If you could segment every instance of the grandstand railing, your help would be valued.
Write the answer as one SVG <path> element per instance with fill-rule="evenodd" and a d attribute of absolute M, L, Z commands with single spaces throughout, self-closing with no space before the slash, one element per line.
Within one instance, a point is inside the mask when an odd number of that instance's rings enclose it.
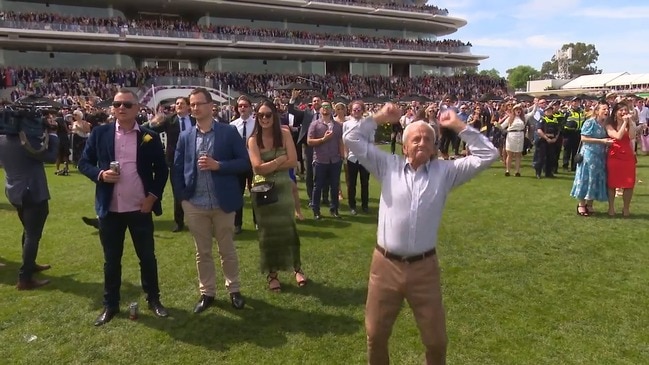
<path fill-rule="evenodd" d="M 470 53 L 471 47 L 464 45 L 460 46 L 408 43 L 391 42 L 387 41 L 365 42 L 358 40 L 337 40 L 292 38 L 263 35 L 228 34 L 194 31 L 181 31 L 157 29 L 134 28 L 126 26 L 115 27 L 105 26 L 32 22 L 5 20 L 0 20 L 0 28 L 33 31 L 51 31 L 73 33 L 80 33 L 114 35 L 124 39 L 131 37 L 151 37 L 227 41 L 233 43 L 245 42 L 311 46 L 323 47 L 324 46 L 342 48 L 410 51 L 427 52 L 462 53 Z"/>

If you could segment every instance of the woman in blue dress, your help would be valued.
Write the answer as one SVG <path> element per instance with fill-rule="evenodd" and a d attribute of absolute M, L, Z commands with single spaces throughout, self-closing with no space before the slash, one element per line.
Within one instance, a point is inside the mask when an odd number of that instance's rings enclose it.
<path fill-rule="evenodd" d="M 577 167 L 571 192 L 571 196 L 578 199 L 577 213 L 581 216 L 589 216 L 593 211 L 592 205 L 594 200 L 601 201 L 608 201 L 607 189 L 606 158 L 607 147 L 611 145 L 613 140 L 608 138 L 606 130 L 604 126 L 609 113 L 609 105 L 601 101 L 596 108 L 594 117 L 585 121 L 581 129 L 581 145 L 578 153 L 583 154 L 583 160 Z"/>

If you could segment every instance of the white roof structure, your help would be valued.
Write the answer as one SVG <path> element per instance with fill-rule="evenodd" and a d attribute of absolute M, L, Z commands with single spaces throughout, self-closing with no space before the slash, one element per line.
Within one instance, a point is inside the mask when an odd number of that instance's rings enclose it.
<path fill-rule="evenodd" d="M 636 85 L 649 84 L 649 72 L 644 74 L 629 74 L 623 75 L 613 80 L 606 83 L 605 86 L 609 87 L 614 86 L 621 86 Z"/>
<path fill-rule="evenodd" d="M 609 86 L 609 83 L 618 78 L 630 74 L 626 72 L 620 73 L 611 73 L 591 75 L 587 75 L 581 76 L 569 82 L 562 87 L 562 89 L 573 89 L 596 88 L 600 88 L 604 87 Z"/>

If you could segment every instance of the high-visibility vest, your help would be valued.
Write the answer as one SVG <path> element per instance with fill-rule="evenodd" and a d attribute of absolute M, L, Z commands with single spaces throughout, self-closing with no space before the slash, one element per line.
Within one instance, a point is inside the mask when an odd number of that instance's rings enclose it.
<path fill-rule="evenodd" d="M 549 118 L 551 117 L 544 116 L 543 119 L 545 123 L 544 133 L 547 134 L 551 134 L 555 136 L 558 135 L 559 131 L 559 120 L 555 117 Z"/>
<path fill-rule="evenodd" d="M 580 111 L 571 110 L 568 114 L 566 121 L 566 125 L 564 127 L 565 130 L 576 131 L 581 130 L 581 128 L 583 124 L 583 113 L 579 112 Z"/>

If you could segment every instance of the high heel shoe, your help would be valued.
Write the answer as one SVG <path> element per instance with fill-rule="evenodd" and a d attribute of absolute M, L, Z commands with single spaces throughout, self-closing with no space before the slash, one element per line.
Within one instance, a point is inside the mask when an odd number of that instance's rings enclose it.
<path fill-rule="evenodd" d="M 577 208 L 577 214 L 584 217 L 589 216 L 589 213 L 587 209 L 586 205 L 578 205 Z"/>
<path fill-rule="evenodd" d="M 295 270 L 294 273 L 298 287 L 302 287 L 306 285 L 308 281 L 304 273 L 301 269 L 297 269 L 299 270 Z"/>
<path fill-rule="evenodd" d="M 277 272 L 272 272 L 267 275 L 268 289 L 274 292 L 280 292 L 281 290 L 281 285 L 278 279 L 278 275 Z"/>

